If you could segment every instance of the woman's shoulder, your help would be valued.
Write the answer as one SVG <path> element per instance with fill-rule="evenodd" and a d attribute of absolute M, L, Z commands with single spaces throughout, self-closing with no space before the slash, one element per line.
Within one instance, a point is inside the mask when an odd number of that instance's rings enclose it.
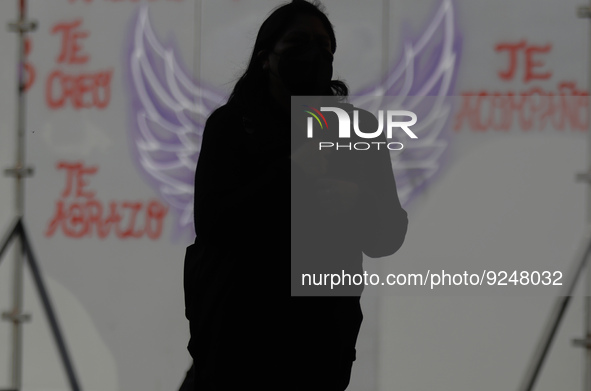
<path fill-rule="evenodd" d="M 210 114 L 205 123 L 203 137 L 218 139 L 220 138 L 225 139 L 229 137 L 233 138 L 237 136 L 242 128 L 242 110 L 234 104 L 227 103 L 217 108 Z"/>
<path fill-rule="evenodd" d="M 238 106 L 234 104 L 227 103 L 215 109 L 209 116 L 207 120 L 206 124 L 216 124 L 222 122 L 228 122 L 236 118 L 240 115 L 241 110 Z"/>
<path fill-rule="evenodd" d="M 249 121 L 247 120 L 244 108 L 234 103 L 226 103 L 213 111 L 209 116 L 205 124 L 203 132 L 203 139 L 207 144 L 212 143 L 217 144 L 222 143 L 227 148 L 231 145 L 233 146 L 242 145 L 248 137 L 251 126 Z M 232 143 L 228 143 L 231 139 Z"/>

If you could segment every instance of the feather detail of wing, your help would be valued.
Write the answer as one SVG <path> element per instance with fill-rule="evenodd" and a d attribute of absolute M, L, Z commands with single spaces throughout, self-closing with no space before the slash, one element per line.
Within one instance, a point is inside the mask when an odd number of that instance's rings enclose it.
<path fill-rule="evenodd" d="M 133 34 L 133 45 L 129 60 L 129 70 L 132 81 L 135 104 L 132 137 L 139 164 L 158 194 L 179 213 L 179 229 L 192 228 L 193 212 L 194 174 L 198 158 L 205 121 L 211 112 L 222 103 L 224 96 L 210 88 L 195 84 L 180 67 L 172 48 L 163 46 L 156 37 L 148 18 L 148 8 L 144 6 L 140 9 Z"/>
<path fill-rule="evenodd" d="M 400 151 L 391 151 L 392 164 L 397 183 L 400 200 L 404 205 L 438 172 L 449 143 L 446 131 L 452 109 L 450 99 L 458 66 L 458 60 L 461 48 L 461 41 L 455 29 L 453 0 L 442 0 L 436 13 L 420 37 L 414 42 L 405 42 L 401 59 L 388 73 L 380 83 L 365 89 L 350 99 L 351 103 L 374 113 L 388 108 L 403 109 L 415 112 L 419 120 L 412 128 L 418 138 L 403 143 L 405 148 Z M 405 141 L 409 139 L 398 139 L 394 141 Z"/>

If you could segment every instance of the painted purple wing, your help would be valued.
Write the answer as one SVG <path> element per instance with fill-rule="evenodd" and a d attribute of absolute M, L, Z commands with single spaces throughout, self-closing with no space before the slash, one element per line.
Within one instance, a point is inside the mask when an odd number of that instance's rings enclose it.
<path fill-rule="evenodd" d="M 159 42 L 150 24 L 147 7 L 141 7 L 133 29 L 128 69 L 133 99 L 133 117 L 130 129 L 132 148 L 138 165 L 150 184 L 158 193 L 178 214 L 177 230 L 192 230 L 194 177 L 205 121 L 211 112 L 225 101 L 225 95 L 200 83 L 193 82 L 179 64 L 176 50 Z M 440 7 L 422 35 L 417 40 L 409 40 L 405 43 L 402 57 L 382 81 L 351 96 L 351 103 L 374 112 L 384 107 L 395 106 L 421 113 L 420 120 L 412 129 L 420 138 L 406 144 L 402 152 L 390 152 L 401 201 L 404 205 L 439 171 L 448 143 L 445 131 L 451 112 L 451 106 L 447 98 L 451 96 L 462 42 L 455 29 L 453 4 L 451 0 L 442 0 Z"/>
<path fill-rule="evenodd" d="M 131 141 L 133 145 L 133 151 L 140 169 L 145 174 L 150 184 L 158 193 L 178 214 L 177 230 L 193 230 L 193 215 L 194 173 L 198 158 L 205 121 L 213 110 L 222 104 L 225 98 L 223 94 L 192 81 L 177 62 L 175 51 L 171 46 L 166 47 L 158 41 L 150 24 L 147 7 L 142 7 L 139 12 L 134 29 L 128 68 L 134 104 L 131 131 Z"/>
<path fill-rule="evenodd" d="M 384 79 L 372 86 L 361 90 L 349 99 L 352 104 L 375 113 L 386 108 L 404 109 L 414 111 L 419 120 L 412 128 L 418 139 L 404 142 L 404 150 L 390 152 L 401 204 L 405 205 L 426 185 L 432 180 L 441 167 L 449 142 L 449 135 L 446 131 L 452 110 L 451 99 L 461 51 L 461 38 L 455 29 L 453 0 L 442 0 L 440 6 L 422 34 L 417 40 L 405 40 L 402 57 L 394 67 L 389 71 Z"/>

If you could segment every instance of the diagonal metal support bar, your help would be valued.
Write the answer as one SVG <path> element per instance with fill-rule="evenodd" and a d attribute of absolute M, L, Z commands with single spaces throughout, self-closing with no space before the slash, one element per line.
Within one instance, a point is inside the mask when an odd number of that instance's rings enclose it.
<path fill-rule="evenodd" d="M 31 245 L 28 238 L 24 225 L 20 219 L 16 227 L 23 244 L 25 252 L 33 277 L 36 286 L 44 308 L 55 341 L 71 388 L 74 391 L 81 391 L 74 368 L 67 349 L 65 339 L 61 333 L 57 318 L 49 297 L 44 281 Z"/>
<path fill-rule="evenodd" d="M 8 247 L 8 246 L 14 238 L 21 220 L 21 218 L 17 217 L 9 227 L 9 228 L 5 233 L 5 234 L 0 243 L 0 261 L 1 263 L 2 259 L 4 253 Z"/>
<path fill-rule="evenodd" d="M 540 373 L 550 348 L 553 342 L 565 313 L 567 309 L 578 280 L 588 262 L 588 259 L 591 252 L 591 230 L 588 230 L 586 234 L 583 238 L 582 244 L 576 257 L 574 265 L 566 279 L 561 295 L 557 297 L 544 330 L 541 335 L 537 346 L 521 385 L 518 391 L 532 391 Z"/>

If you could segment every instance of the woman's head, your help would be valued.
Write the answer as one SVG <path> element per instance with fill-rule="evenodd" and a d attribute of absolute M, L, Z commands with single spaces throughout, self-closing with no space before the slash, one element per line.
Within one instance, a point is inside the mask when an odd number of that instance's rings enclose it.
<path fill-rule="evenodd" d="M 285 97 L 291 95 L 333 95 L 346 96 L 348 92 L 346 85 L 340 81 L 332 80 L 332 56 L 336 49 L 336 40 L 333 27 L 321 7 L 303 0 L 296 0 L 274 10 L 261 26 L 257 35 L 252 55 L 246 71 L 236 84 L 230 98 L 250 99 L 268 94 L 277 99 L 279 95 Z"/>

